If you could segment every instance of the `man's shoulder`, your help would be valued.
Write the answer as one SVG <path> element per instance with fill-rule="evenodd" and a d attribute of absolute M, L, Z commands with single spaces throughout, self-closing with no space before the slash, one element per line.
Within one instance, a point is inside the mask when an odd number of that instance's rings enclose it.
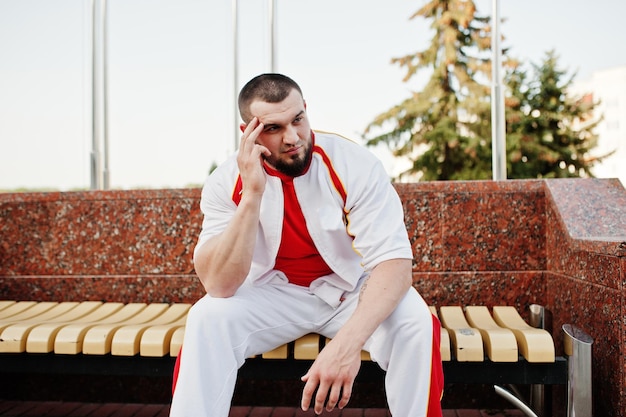
<path fill-rule="evenodd" d="M 355 181 L 359 182 L 360 179 L 377 175 L 386 178 L 388 177 L 382 166 L 381 162 L 371 151 L 360 144 L 337 134 L 315 131 L 315 151 L 321 164 L 318 166 L 324 166 L 341 180 L 346 185 Z"/>
<path fill-rule="evenodd" d="M 332 132 L 316 130 L 314 132 L 315 136 L 315 140 L 316 144 L 321 145 L 321 144 L 326 145 L 349 146 L 361 146 L 355 141 L 339 134 Z"/>
<path fill-rule="evenodd" d="M 321 131 L 315 131 L 315 145 L 325 151 L 331 156 L 343 156 L 341 157 L 357 156 L 364 157 L 369 156 L 373 157 L 373 155 L 367 148 L 353 140 L 336 133 Z"/>

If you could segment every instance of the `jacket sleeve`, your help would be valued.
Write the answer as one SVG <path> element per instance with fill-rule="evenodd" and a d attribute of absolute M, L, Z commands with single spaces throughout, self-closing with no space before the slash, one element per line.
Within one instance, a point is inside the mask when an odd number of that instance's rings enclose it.
<path fill-rule="evenodd" d="M 201 193 L 200 207 L 203 214 L 202 228 L 194 252 L 194 256 L 200 246 L 212 237 L 224 231 L 235 213 L 236 207 L 232 197 L 236 184 L 237 174 L 226 166 L 222 169 L 221 167 L 214 171 L 206 180 Z"/>
<path fill-rule="evenodd" d="M 357 165 L 352 167 L 348 182 L 346 207 L 347 229 L 354 239 L 353 244 L 355 249 L 361 254 L 363 267 L 367 270 L 371 270 L 381 262 L 392 259 L 412 259 L 413 255 L 404 220 L 404 210 L 399 197 L 380 161 L 368 152 L 369 156 L 361 159 Z"/>

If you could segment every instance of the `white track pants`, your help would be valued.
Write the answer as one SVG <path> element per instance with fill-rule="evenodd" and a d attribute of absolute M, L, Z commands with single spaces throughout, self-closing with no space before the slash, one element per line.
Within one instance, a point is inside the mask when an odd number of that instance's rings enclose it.
<path fill-rule="evenodd" d="M 192 307 L 188 315 L 179 373 L 171 408 L 171 417 L 228 417 L 238 371 L 248 357 L 263 353 L 306 334 L 313 332 L 332 338 L 351 315 L 358 301 L 358 289 L 347 295 L 339 307 L 334 309 L 303 287 L 281 282 L 273 282 L 259 286 L 245 284 L 231 298 L 213 298 L 207 295 Z M 433 323 L 429 309 L 417 291 L 411 289 L 396 309 L 376 330 L 364 347 L 375 361 L 386 371 L 385 383 L 390 412 L 397 417 L 426 417 L 431 381 Z"/>

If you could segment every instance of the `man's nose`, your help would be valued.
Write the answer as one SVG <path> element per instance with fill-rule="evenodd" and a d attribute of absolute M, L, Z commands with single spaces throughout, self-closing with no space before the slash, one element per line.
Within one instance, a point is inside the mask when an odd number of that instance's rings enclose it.
<path fill-rule="evenodd" d="M 284 130 L 283 141 L 284 143 L 290 145 L 296 145 L 299 140 L 298 133 L 297 135 L 297 131 L 294 126 L 289 126 Z"/>

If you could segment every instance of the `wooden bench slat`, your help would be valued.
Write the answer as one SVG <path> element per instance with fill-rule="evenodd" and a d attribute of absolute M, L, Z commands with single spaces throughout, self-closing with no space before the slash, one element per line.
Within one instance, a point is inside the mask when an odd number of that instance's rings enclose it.
<path fill-rule="evenodd" d="M 149 357 L 162 357 L 170 353 L 172 335 L 180 328 L 184 326 L 186 322 L 186 314 L 175 322 L 167 324 L 152 326 L 145 331 L 141 338 L 139 351 L 140 356 Z"/>
<path fill-rule="evenodd" d="M 520 352 L 527 361 L 535 363 L 551 362 L 555 362 L 555 352 L 554 343 L 551 335 L 544 329 L 533 328 L 525 322 L 514 307 L 510 306 L 493 306 L 493 315 L 494 319 L 500 326 L 511 329 L 516 337 Z"/>
<path fill-rule="evenodd" d="M 486 306 L 467 306 L 465 309 L 465 315 L 469 324 L 480 331 L 488 358 L 494 362 L 514 362 L 518 361 L 518 347 L 515 335 L 510 329 L 503 328 L 495 322 Z"/>
<path fill-rule="evenodd" d="M 19 353 L 25 351 L 27 338 L 32 329 L 40 324 L 54 320 L 58 317 L 61 317 L 81 304 L 78 302 L 63 302 L 61 303 L 54 303 L 41 306 L 37 305 L 30 308 L 19 315 L 7 318 L 4 322 L 0 323 L 0 352 L 9 353 Z M 12 321 L 18 316 L 22 317 L 28 316 L 30 317 L 17 321 Z"/>
<path fill-rule="evenodd" d="M 0 313 L 0 321 L 2 321 L 17 314 L 21 313 L 39 303 L 35 301 L 19 301 L 12 304 L 3 309 Z"/>
<path fill-rule="evenodd" d="M 264 353 L 260 356 L 265 359 L 287 359 L 288 355 L 288 344 L 284 344 L 274 349 Z"/>
<path fill-rule="evenodd" d="M 2 316 L 2 310 L 3 310 L 8 307 L 13 305 L 16 304 L 16 301 L 12 300 L 0 300 L 0 319 Z"/>
<path fill-rule="evenodd" d="M 442 361 L 450 361 L 451 359 L 450 336 L 447 330 L 442 326 L 440 328 L 440 353 Z M 439 314 L 438 316 L 437 310 L 435 306 L 428 306 L 432 314 L 439 319 Z"/>
<path fill-rule="evenodd" d="M 44 325 L 53 323 L 55 327 L 61 322 L 72 320 L 85 315 L 94 309 L 102 305 L 102 302 L 62 302 L 40 314 L 35 317 L 9 325 L 2 332 L 0 336 L 0 352 L 12 352 L 17 353 L 24 352 L 28 347 L 28 339 L 32 335 L 33 330 Z"/>
<path fill-rule="evenodd" d="M 30 320 L 36 320 L 37 317 L 45 313 L 59 304 L 58 302 L 35 302 L 35 304 L 20 306 L 24 308 L 15 308 L 19 311 L 1 320 L 0 321 L 0 332 L 12 324 L 23 321 Z"/>
<path fill-rule="evenodd" d="M 74 317 L 70 314 L 58 318 L 48 323 L 42 324 L 32 329 L 27 338 L 26 347 L 26 351 L 30 353 L 49 353 L 54 351 L 54 347 L 58 333 L 64 328 L 74 323 L 87 323 L 96 322 L 114 313 L 122 308 L 123 304 L 112 302 L 105 303 L 95 302 L 89 302 L 90 304 L 84 303 L 68 313 L 73 313 Z"/>
<path fill-rule="evenodd" d="M 147 303 L 130 303 L 128 304 L 123 304 L 121 308 L 115 311 L 113 314 L 91 322 L 86 322 L 72 323 L 63 327 L 57 334 L 54 343 L 54 352 L 58 354 L 78 354 L 82 352 L 83 348 L 83 340 L 88 330 L 100 324 L 123 323 L 140 312 L 147 307 Z"/>
<path fill-rule="evenodd" d="M 320 336 L 316 334 L 308 334 L 299 338 L 295 341 L 294 348 L 294 358 L 301 360 L 315 360 L 319 352 L 319 346 Z"/>
<path fill-rule="evenodd" d="M 470 327 L 466 320 L 461 307 L 457 306 L 443 306 L 439 308 L 441 320 L 444 327 L 448 330 L 453 347 L 454 354 L 457 361 L 468 361 L 479 362 L 484 360 L 484 354 L 482 338 L 478 330 Z"/>
<path fill-rule="evenodd" d="M 83 341 L 83 354 L 94 355 L 103 355 L 111 352 L 111 346 L 114 335 L 118 329 L 125 325 L 139 324 L 148 322 L 157 317 L 169 308 L 169 304 L 163 303 L 153 303 L 148 305 L 137 314 L 129 319 L 125 322 L 121 323 L 99 324 L 89 329 L 85 335 Z"/>
<path fill-rule="evenodd" d="M 65 302 L 45 305 L 40 308 L 38 306 L 34 306 L 23 312 L 20 316 L 22 316 L 29 313 L 30 317 L 17 321 L 12 321 L 11 317 L 0 323 L 0 352 L 22 352 L 25 350 L 26 338 L 32 328 L 53 318 L 67 312 L 77 306 L 79 302 Z"/>
<path fill-rule="evenodd" d="M 192 304 L 181 303 L 177 303 L 171 305 L 161 314 L 149 321 L 139 324 L 125 325 L 118 329 L 113 336 L 111 348 L 111 354 L 117 356 L 133 356 L 139 353 L 140 349 L 140 343 L 142 335 L 149 327 L 159 325 L 168 324 L 185 317 Z"/>
<path fill-rule="evenodd" d="M 170 345 L 170 356 L 174 357 L 178 356 L 181 349 L 184 337 L 185 327 L 186 326 L 182 326 L 175 330 L 171 338 Z"/>

